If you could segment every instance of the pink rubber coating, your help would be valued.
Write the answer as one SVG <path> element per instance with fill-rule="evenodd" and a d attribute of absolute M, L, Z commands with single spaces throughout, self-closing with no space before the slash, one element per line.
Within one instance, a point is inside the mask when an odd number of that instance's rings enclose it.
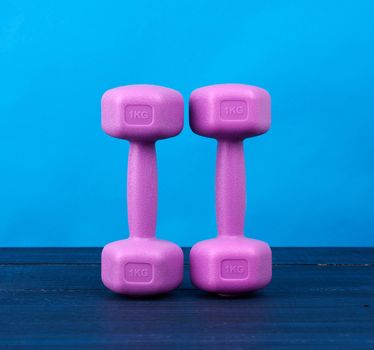
<path fill-rule="evenodd" d="M 246 189 L 245 166 L 243 147 L 243 141 L 222 140 L 218 144 L 216 171 L 216 210 L 218 230 L 218 234 L 222 236 L 240 236 L 244 235 L 244 227 L 246 200 Z"/>
<path fill-rule="evenodd" d="M 108 90 L 102 97 L 102 126 L 105 132 L 112 136 L 131 141 L 128 162 L 127 197 L 130 238 L 110 243 L 105 246 L 102 252 L 102 280 L 105 286 L 115 292 L 132 296 L 144 296 L 169 292 L 177 287 L 182 282 L 183 274 L 183 253 L 180 247 L 173 243 L 155 238 L 157 207 L 157 173 L 155 141 L 174 136 L 180 133 L 183 127 L 184 112 L 183 99 L 180 93 L 171 89 L 152 85 L 131 85 Z"/>
<path fill-rule="evenodd" d="M 180 93 L 174 90 L 164 87 L 152 85 L 130 85 L 119 87 L 106 91 L 102 98 L 102 127 L 105 132 L 111 136 L 132 141 L 138 141 L 149 142 L 171 137 L 178 135 L 182 131 L 184 119 L 182 118 L 184 111 L 183 97 Z"/>
<path fill-rule="evenodd" d="M 190 125 L 193 131 L 197 134 L 221 140 L 223 139 L 242 140 L 246 138 L 256 136 L 264 133 L 269 129 L 271 120 L 270 107 L 270 96 L 266 90 L 258 87 L 239 84 L 220 84 L 200 88 L 193 91 L 190 97 L 189 105 L 190 107 Z"/>
<path fill-rule="evenodd" d="M 272 274 L 272 257 L 271 250 L 265 242 L 258 240 L 243 237 L 225 236 L 220 237 L 199 242 L 192 247 L 190 254 L 190 274 L 193 284 L 199 288 L 208 292 L 223 294 L 233 294 L 244 293 L 254 291 L 264 287 L 270 283 Z"/>
<path fill-rule="evenodd" d="M 197 287 L 206 291 L 222 294 L 233 294 L 249 292 L 265 287 L 271 281 L 272 273 L 272 254 L 269 245 L 264 242 L 244 237 L 244 226 L 246 199 L 245 164 L 242 139 L 262 134 L 270 128 L 270 95 L 264 90 L 257 87 L 240 84 L 223 84 L 204 87 L 193 91 L 190 98 L 190 124 L 193 131 L 199 135 L 216 138 L 218 142 L 216 173 L 216 203 L 218 238 L 202 241 L 193 246 L 190 253 L 191 280 Z"/>
<path fill-rule="evenodd" d="M 171 242 L 154 238 L 129 238 L 110 243 L 105 246 L 102 252 L 102 263 L 101 274 L 102 280 L 105 286 L 114 292 L 131 296 L 146 296 L 170 292 L 179 286 L 183 278 L 183 252 L 177 245 Z"/>
<path fill-rule="evenodd" d="M 154 237 L 156 230 L 157 204 L 157 170 L 155 144 L 152 142 L 147 143 L 133 142 L 130 145 L 130 149 L 128 161 L 127 192 L 128 221 L 130 237 Z"/>

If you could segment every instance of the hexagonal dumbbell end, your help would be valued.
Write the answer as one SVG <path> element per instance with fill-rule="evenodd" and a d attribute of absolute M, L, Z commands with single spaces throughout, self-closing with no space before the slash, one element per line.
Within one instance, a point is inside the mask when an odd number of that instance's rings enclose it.
<path fill-rule="evenodd" d="M 231 295 L 245 293 L 261 289 L 270 283 L 272 275 L 272 255 L 271 250 L 268 244 L 262 241 L 243 237 L 231 237 L 219 236 L 219 237 L 199 242 L 192 247 L 190 254 L 190 269 L 191 279 L 194 285 L 200 289 L 208 292 L 227 295 Z"/>
<path fill-rule="evenodd" d="M 270 96 L 266 90 L 258 87 L 239 84 L 220 84 L 205 87 L 194 90 L 191 95 L 189 104 L 190 108 L 190 125 L 192 129 L 196 134 L 217 139 L 230 140 L 242 140 L 246 138 L 256 136 L 265 133 L 270 127 L 271 118 L 270 111 Z"/>
<path fill-rule="evenodd" d="M 272 274 L 272 260 L 270 247 L 264 242 L 244 237 L 244 226 L 246 199 L 245 160 L 244 162 L 243 139 L 262 134 L 270 128 L 270 95 L 261 88 L 239 84 L 222 84 L 197 89 L 190 96 L 190 124 L 193 131 L 200 135 L 218 139 L 216 186 L 216 203 L 218 238 L 200 242 L 193 246 L 190 254 L 192 282 L 201 289 L 211 292 L 223 294 L 232 294 L 248 292 L 264 287 L 270 282 Z"/>
<path fill-rule="evenodd" d="M 111 136 L 132 141 L 136 141 L 153 142 L 162 139 L 172 137 L 177 135 L 182 131 L 184 120 L 183 116 L 184 112 L 183 96 L 177 91 L 165 87 L 152 85 L 129 85 L 111 89 L 105 92 L 102 98 L 102 127 L 105 132 Z"/>
<path fill-rule="evenodd" d="M 130 239 L 113 242 L 104 247 L 102 254 L 102 281 L 110 289 L 118 293 L 136 296 L 159 294 L 173 290 L 181 283 L 183 275 L 183 253 L 180 247 L 173 243 L 155 238 L 157 207 L 157 171 L 155 145 L 155 141 L 174 136 L 180 133 L 183 127 L 183 99 L 180 93 L 174 90 L 158 86 L 148 85 L 130 85 L 109 90 L 102 97 L 102 126 L 105 132 L 112 136 L 130 141 L 130 150 L 128 164 L 127 189 L 128 219 L 130 235 Z"/>
<path fill-rule="evenodd" d="M 183 253 L 180 247 L 171 242 L 154 238 L 131 238 L 113 242 L 106 245 L 102 252 L 102 270 L 101 274 L 104 285 L 111 290 L 117 293 L 133 296 L 143 296 L 160 294 L 170 292 L 179 286 L 182 281 L 183 275 Z"/>

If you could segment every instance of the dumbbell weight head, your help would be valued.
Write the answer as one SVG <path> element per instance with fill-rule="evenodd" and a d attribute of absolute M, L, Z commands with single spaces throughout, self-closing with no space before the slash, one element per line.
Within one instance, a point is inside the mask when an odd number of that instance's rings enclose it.
<path fill-rule="evenodd" d="M 102 127 L 105 132 L 111 136 L 131 141 L 146 142 L 152 142 L 178 135 L 182 131 L 184 120 L 183 116 L 184 110 L 183 97 L 179 92 L 165 87 L 153 85 L 129 85 L 111 89 L 105 92 L 102 98 Z"/>
<path fill-rule="evenodd" d="M 117 241 L 107 244 L 102 251 L 102 269 L 101 274 L 104 285 L 109 289 L 117 293 L 124 294 L 131 296 L 140 296 L 155 295 L 169 292 L 178 287 L 182 281 L 183 275 L 183 253 L 180 247 L 171 242 L 154 238 L 132 238 Z"/>
<path fill-rule="evenodd" d="M 241 84 L 218 84 L 197 89 L 193 91 L 190 97 L 189 107 L 190 111 L 190 124 L 191 128 L 196 134 L 221 140 L 238 140 L 259 135 L 265 133 L 270 127 L 271 118 L 270 109 L 270 96 L 266 90 L 258 87 Z"/>

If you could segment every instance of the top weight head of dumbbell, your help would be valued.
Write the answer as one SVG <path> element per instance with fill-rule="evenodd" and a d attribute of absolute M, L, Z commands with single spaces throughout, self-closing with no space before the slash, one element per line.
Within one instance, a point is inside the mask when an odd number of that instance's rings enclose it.
<path fill-rule="evenodd" d="M 204 136 L 219 139 L 243 139 L 265 133 L 269 129 L 271 120 L 270 113 L 270 96 L 266 90 L 258 87 L 240 84 L 220 84 L 200 88 L 193 91 L 190 97 L 190 125 L 193 131 L 198 134 Z"/>

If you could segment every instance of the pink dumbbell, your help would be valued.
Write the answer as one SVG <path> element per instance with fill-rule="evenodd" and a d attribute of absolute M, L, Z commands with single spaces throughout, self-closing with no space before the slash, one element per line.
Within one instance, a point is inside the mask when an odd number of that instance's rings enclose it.
<path fill-rule="evenodd" d="M 246 200 L 245 165 L 243 146 L 243 140 L 266 132 L 270 126 L 270 95 L 261 88 L 239 84 L 224 84 L 204 87 L 193 91 L 190 98 L 190 122 L 192 130 L 199 135 L 216 138 L 218 142 L 216 185 L 216 208 L 218 232 L 218 238 L 202 241 L 193 246 L 190 253 L 191 275 L 192 282 L 199 288 L 206 291 L 222 294 L 233 294 L 249 292 L 265 287 L 271 280 L 272 274 L 272 256 L 270 247 L 264 242 L 244 237 L 244 224 Z"/>
<path fill-rule="evenodd" d="M 155 142 L 160 139 L 168 138 L 179 134 L 183 127 L 184 112 L 183 99 L 180 93 L 171 89 L 158 86 L 146 85 L 132 85 L 115 88 L 107 91 L 102 98 L 102 128 L 108 134 L 114 137 L 131 141 L 128 163 L 127 194 L 128 220 L 130 235 L 129 239 L 113 242 L 105 246 L 102 252 L 102 280 L 106 287 L 117 293 L 136 296 L 149 295 L 165 293 L 174 289 L 181 283 L 183 276 L 183 251 L 175 244 L 164 240 L 160 240 L 155 237 L 157 209 L 157 172 Z"/>

